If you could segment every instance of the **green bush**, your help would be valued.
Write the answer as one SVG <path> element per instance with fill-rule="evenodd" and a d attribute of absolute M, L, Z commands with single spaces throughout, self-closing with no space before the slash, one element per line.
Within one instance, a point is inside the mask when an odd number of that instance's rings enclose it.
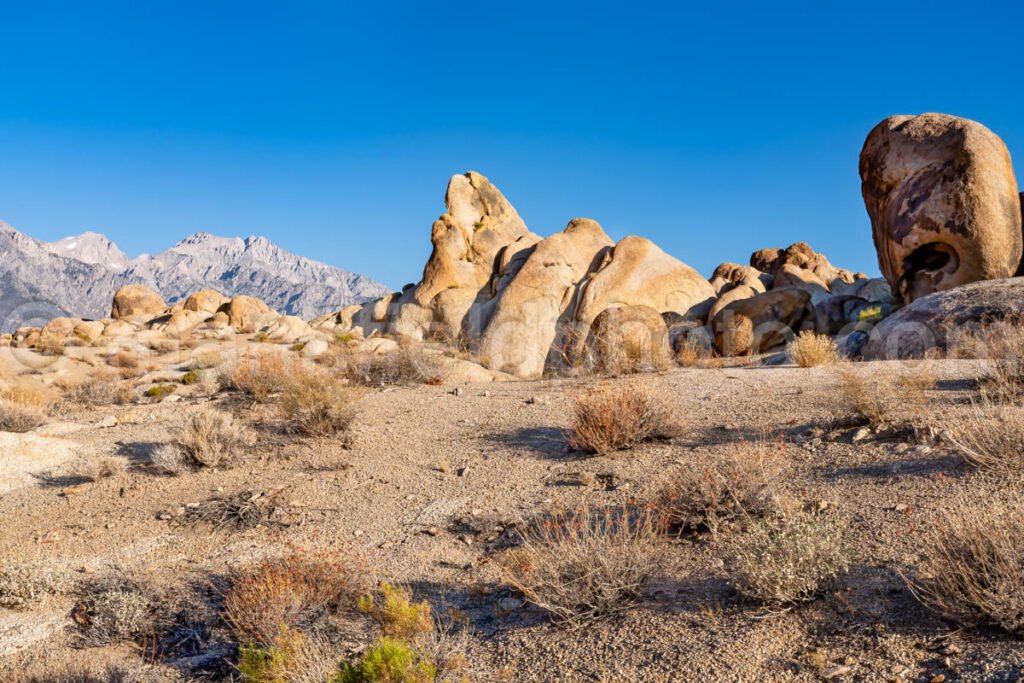
<path fill-rule="evenodd" d="M 433 683 L 437 674 L 437 668 L 406 642 L 385 636 L 367 650 L 357 664 L 344 663 L 341 670 L 330 683 Z"/>

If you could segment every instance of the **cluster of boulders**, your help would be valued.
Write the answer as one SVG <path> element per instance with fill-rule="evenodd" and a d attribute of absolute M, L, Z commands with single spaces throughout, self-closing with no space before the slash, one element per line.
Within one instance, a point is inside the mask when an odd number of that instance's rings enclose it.
<path fill-rule="evenodd" d="M 616 346 L 631 345 L 655 356 L 695 343 L 728 356 L 767 351 L 805 329 L 836 336 L 842 350 L 851 355 L 893 347 L 878 337 L 894 326 L 876 324 L 916 300 L 972 282 L 1012 277 L 1022 265 L 1022 205 L 1007 149 L 999 137 L 978 123 L 945 114 L 889 117 L 870 132 L 861 155 L 862 194 L 871 221 L 883 279 L 836 267 L 805 243 L 753 252 L 747 265 L 722 263 L 708 280 L 643 237 L 629 236 L 615 244 L 595 220 L 573 219 L 562 232 L 543 238 L 532 232 L 497 188 L 476 172 L 452 177 L 448 187 L 445 213 L 432 227 L 433 250 L 419 283 L 368 304 L 351 306 L 312 322 L 313 327 L 362 336 L 386 335 L 398 338 L 449 340 L 472 350 L 483 366 L 523 378 L 539 377 L 553 364 L 600 360 Z"/>
<path fill-rule="evenodd" d="M 433 340 L 459 346 L 494 374 L 536 379 L 555 365 L 606 365 L 614 354 L 660 358 L 695 348 L 730 356 L 766 352 L 805 330 L 835 336 L 843 353 L 871 358 L 912 356 L 944 343 L 947 329 L 1015 313 L 1024 286 L 1014 281 L 1000 289 L 958 288 L 971 283 L 1009 278 L 1022 271 L 1022 203 L 1007 148 L 998 136 L 977 122 L 940 114 L 890 117 L 871 130 L 859 159 L 863 198 L 871 223 L 882 279 L 839 268 L 804 242 L 754 252 L 746 264 L 722 263 L 707 279 L 645 238 L 630 235 L 615 243 L 595 220 L 575 218 L 562 231 L 546 237 L 533 233 L 495 185 L 475 171 L 450 178 L 445 199 L 447 210 L 432 226 L 432 251 L 419 282 L 390 295 L 306 322 L 296 317 L 279 315 L 260 300 L 242 295 L 229 298 L 206 289 L 172 305 L 142 285 L 125 286 L 115 295 L 109 320 L 53 319 L 41 329 L 19 329 L 12 344 L 39 347 L 131 335 L 143 330 L 203 338 L 258 333 L 267 341 L 325 343 L 331 337 L 358 343 Z"/>
<path fill-rule="evenodd" d="M 483 366 L 521 378 L 538 378 L 554 364 L 597 363 L 627 345 L 650 357 L 664 357 L 690 341 L 732 356 L 767 349 L 784 340 L 787 330 L 815 329 L 832 334 L 886 314 L 894 302 L 887 282 L 836 267 L 804 243 L 754 252 L 747 266 L 727 262 L 715 269 L 710 281 L 645 238 L 630 235 L 615 243 L 595 220 L 576 218 L 562 232 L 543 238 L 531 232 L 501 192 L 483 176 L 472 172 L 451 178 L 446 197 L 447 212 L 433 225 L 433 249 L 420 283 L 366 304 L 351 306 L 311 322 L 314 328 L 364 337 L 383 335 L 401 338 L 445 340 L 468 347 Z M 779 324 L 777 332 L 765 329 L 768 322 Z"/>
<path fill-rule="evenodd" d="M 133 338 L 144 332 L 176 339 L 210 339 L 227 338 L 237 334 L 258 334 L 264 340 L 290 343 L 301 342 L 324 336 L 317 333 L 301 318 L 276 313 L 261 300 L 241 294 L 230 298 L 212 290 L 197 291 L 183 300 L 170 305 L 157 293 L 142 285 L 135 284 L 122 287 L 114 296 L 109 319 L 87 320 L 65 317 L 53 318 L 40 328 L 27 327 L 16 330 L 10 344 L 17 348 L 55 349 L 70 346 L 98 344 L 106 340 Z"/>

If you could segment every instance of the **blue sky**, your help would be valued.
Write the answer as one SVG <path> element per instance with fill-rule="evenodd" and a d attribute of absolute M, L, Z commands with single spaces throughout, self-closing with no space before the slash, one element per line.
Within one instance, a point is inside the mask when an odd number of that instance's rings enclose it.
<path fill-rule="evenodd" d="M 707 275 L 720 261 L 745 261 L 754 249 L 805 240 L 841 266 L 877 272 L 869 225 L 860 196 L 856 157 L 869 128 L 889 114 L 940 111 L 978 119 L 1000 134 L 1015 155 L 1017 177 L 1024 177 L 1023 3 L 904 2 L 690 3 L 484 3 L 372 3 L 180 2 L 166 3 L 44 2 L 0 4 L 0 218 L 37 238 L 52 239 L 89 229 L 104 232 L 130 254 L 163 250 L 185 235 L 200 230 L 226 235 L 263 234 L 290 250 L 375 277 L 395 287 L 418 279 L 430 249 L 429 228 L 441 211 L 448 176 L 474 168 L 492 179 L 540 235 L 559 231 L 575 215 L 598 219 L 613 238 L 640 233 Z"/>

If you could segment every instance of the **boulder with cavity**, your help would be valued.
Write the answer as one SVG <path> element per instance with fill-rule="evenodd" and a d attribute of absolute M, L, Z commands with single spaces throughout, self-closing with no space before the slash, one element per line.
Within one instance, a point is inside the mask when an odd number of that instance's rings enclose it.
<path fill-rule="evenodd" d="M 1017 271 L 1022 256 L 1021 211 L 1018 190 L 1010 155 L 1001 138 L 980 123 L 958 117 L 933 113 L 916 116 L 893 116 L 882 121 L 869 133 L 860 156 L 860 173 L 863 199 L 870 218 L 879 264 L 895 295 L 906 302 L 972 282 L 1010 277 Z"/>

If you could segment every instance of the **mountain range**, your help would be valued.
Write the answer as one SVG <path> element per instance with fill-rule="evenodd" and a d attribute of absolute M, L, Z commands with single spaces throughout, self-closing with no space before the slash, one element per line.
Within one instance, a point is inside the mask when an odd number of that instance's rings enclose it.
<path fill-rule="evenodd" d="M 352 303 L 358 303 L 385 295 L 391 289 L 367 277 L 293 254 L 262 237 L 224 238 L 201 232 L 188 236 L 164 252 L 130 258 L 105 236 L 90 231 L 50 243 L 31 238 L 0 220 L 0 330 L 9 331 L 21 325 L 63 315 L 87 318 L 107 318 L 113 294 L 124 284 L 142 283 L 160 293 L 170 303 L 208 287 L 226 295 L 245 294 L 261 299 L 277 311 L 310 319 Z"/>

